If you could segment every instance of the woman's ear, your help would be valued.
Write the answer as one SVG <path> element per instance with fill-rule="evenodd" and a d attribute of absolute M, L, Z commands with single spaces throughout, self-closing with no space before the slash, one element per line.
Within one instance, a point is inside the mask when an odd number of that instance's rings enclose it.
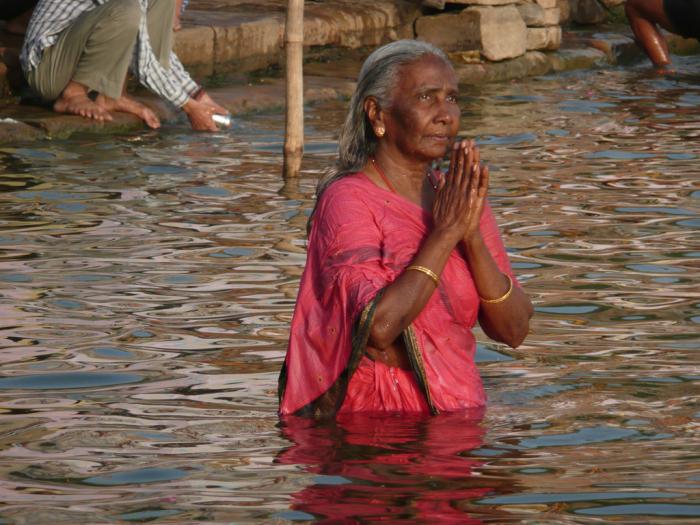
<path fill-rule="evenodd" d="M 386 126 L 384 120 L 384 115 L 377 101 L 374 97 L 371 96 L 366 98 L 363 107 L 369 121 L 373 129 L 375 134 L 378 138 L 382 138 L 386 132 Z"/>
<path fill-rule="evenodd" d="M 374 97 L 370 96 L 365 99 L 364 104 L 364 110 L 370 122 L 374 125 L 376 119 L 379 112 L 379 109 L 377 101 Z"/>

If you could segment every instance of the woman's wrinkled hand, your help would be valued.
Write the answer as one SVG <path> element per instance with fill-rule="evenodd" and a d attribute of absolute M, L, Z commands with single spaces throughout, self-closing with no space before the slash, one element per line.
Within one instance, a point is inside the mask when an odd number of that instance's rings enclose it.
<path fill-rule="evenodd" d="M 433 207 L 433 214 L 435 229 L 453 238 L 455 243 L 461 240 L 468 244 L 480 235 L 480 221 L 488 188 L 489 178 L 489 168 L 480 164 L 480 153 L 473 140 L 463 140 L 454 144 L 448 171 L 441 181 L 437 191 L 437 195 Z"/>

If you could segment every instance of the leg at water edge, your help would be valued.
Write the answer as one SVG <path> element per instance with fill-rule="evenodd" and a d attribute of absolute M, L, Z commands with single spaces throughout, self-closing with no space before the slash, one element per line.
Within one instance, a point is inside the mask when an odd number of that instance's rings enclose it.
<path fill-rule="evenodd" d="M 664 10 L 663 0 L 628 0 L 625 5 L 625 10 L 630 24 L 638 44 L 645 52 L 656 68 L 667 71 L 671 63 L 666 39 L 660 31 L 660 27 L 672 32 L 671 24 Z"/>

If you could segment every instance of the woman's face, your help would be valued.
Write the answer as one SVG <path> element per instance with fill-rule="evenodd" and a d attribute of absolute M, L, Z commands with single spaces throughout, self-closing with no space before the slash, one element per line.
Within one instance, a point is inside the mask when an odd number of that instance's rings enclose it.
<path fill-rule="evenodd" d="M 391 142 L 404 156 L 417 161 L 428 161 L 443 157 L 452 143 L 459 127 L 460 112 L 457 100 L 458 94 L 457 78 L 452 68 L 441 59 L 433 55 L 425 55 L 415 62 L 402 67 L 399 72 L 399 79 L 394 89 L 392 106 L 386 111 L 386 141 Z"/>

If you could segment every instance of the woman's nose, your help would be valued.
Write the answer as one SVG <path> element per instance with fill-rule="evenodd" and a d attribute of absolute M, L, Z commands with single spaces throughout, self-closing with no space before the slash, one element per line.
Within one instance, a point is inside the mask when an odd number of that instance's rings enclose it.
<path fill-rule="evenodd" d="M 455 117 L 452 105 L 446 98 L 440 100 L 436 115 L 436 121 L 442 123 L 447 124 L 451 124 Z"/>

